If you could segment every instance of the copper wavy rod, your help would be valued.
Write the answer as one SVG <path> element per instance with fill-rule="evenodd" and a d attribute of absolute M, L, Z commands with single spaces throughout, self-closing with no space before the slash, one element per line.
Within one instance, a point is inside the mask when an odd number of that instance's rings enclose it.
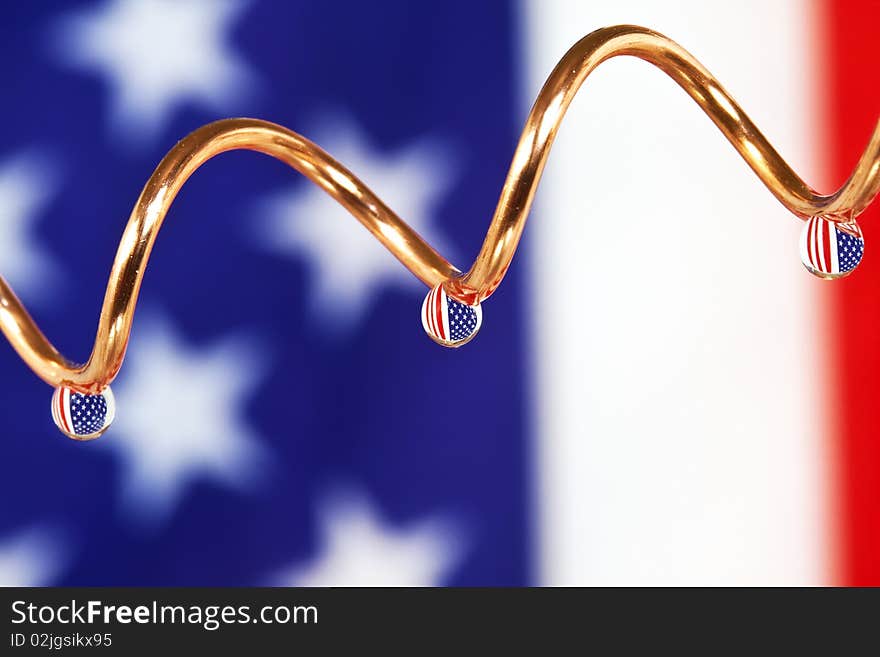
<path fill-rule="evenodd" d="M 114 379 L 123 363 L 142 279 L 158 233 L 173 200 L 187 179 L 207 160 L 228 150 L 247 149 L 273 156 L 297 170 L 339 202 L 418 278 L 431 287 L 441 284 L 452 298 L 471 305 L 488 297 L 500 284 L 513 258 L 544 167 L 563 116 L 584 80 L 603 61 L 622 54 L 637 57 L 657 66 L 679 84 L 707 114 L 771 192 L 798 217 L 824 216 L 834 222 L 849 222 L 869 205 L 880 188 L 880 122 L 849 179 L 834 194 L 822 195 L 811 188 L 792 170 L 715 78 L 697 60 L 675 42 L 656 32 L 638 26 L 615 26 L 594 31 L 576 43 L 558 63 L 539 94 L 528 117 L 482 248 L 469 271 L 461 273 L 412 229 L 353 174 L 314 143 L 292 131 L 269 122 L 245 118 L 223 120 L 201 127 L 182 140 L 166 155 L 147 182 L 129 218 L 112 267 L 91 356 L 84 365 L 71 363 L 48 341 L 4 279 L 0 278 L 0 328 L 20 356 L 41 379 L 54 386 L 66 386 L 83 393 L 98 393 Z"/>

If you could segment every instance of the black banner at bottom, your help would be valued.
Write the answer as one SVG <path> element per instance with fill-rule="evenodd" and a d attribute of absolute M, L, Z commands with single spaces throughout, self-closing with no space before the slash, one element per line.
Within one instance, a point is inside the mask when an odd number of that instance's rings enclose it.
<path fill-rule="evenodd" d="M 697 646 L 713 652 L 720 647 L 770 648 L 775 637 L 779 646 L 790 650 L 795 643 L 808 642 L 813 650 L 821 646 L 823 631 L 834 648 L 875 632 L 879 591 L 815 589 L 432 589 L 159 588 L 0 588 L 4 634 L 0 639 L 0 654 L 154 654 L 159 650 L 171 655 L 218 650 L 230 655 L 252 650 L 319 649 L 319 655 L 344 649 L 403 648 L 411 655 L 444 647 L 471 655 L 480 644 L 491 648 L 492 655 L 505 646 L 523 649 L 523 639 L 537 640 L 543 648 L 538 654 L 555 653 L 549 646 L 560 641 L 579 653 L 592 647 L 620 649 Z"/>

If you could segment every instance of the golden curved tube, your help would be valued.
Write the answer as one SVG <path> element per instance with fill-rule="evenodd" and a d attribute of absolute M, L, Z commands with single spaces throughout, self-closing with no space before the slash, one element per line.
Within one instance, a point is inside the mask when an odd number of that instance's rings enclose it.
<path fill-rule="evenodd" d="M 880 121 L 849 179 L 836 193 L 827 196 L 819 194 L 803 181 L 782 158 L 718 81 L 688 52 L 667 37 L 642 27 L 622 25 L 600 29 L 584 37 L 567 52 L 554 69 L 540 92 L 528 117 L 485 240 L 472 268 L 462 277 L 451 282 L 447 290 L 463 300 L 471 302 L 488 297 L 502 281 L 517 246 L 553 141 L 567 109 L 587 76 L 605 60 L 621 55 L 630 55 L 650 62 L 668 75 L 691 96 L 733 145 L 742 157 L 779 201 L 799 217 L 826 215 L 836 220 L 851 220 L 869 205 L 880 189 Z"/>
<path fill-rule="evenodd" d="M 66 385 L 82 392 L 99 392 L 115 378 L 123 362 L 145 266 L 167 211 L 183 184 L 205 161 L 228 150 L 247 149 L 264 153 L 287 163 L 323 189 L 355 217 L 418 278 L 431 287 L 444 282 L 449 293 L 470 304 L 487 298 L 498 287 L 513 258 L 552 144 L 566 110 L 586 77 L 602 62 L 617 55 L 631 55 L 649 61 L 673 78 L 701 107 L 780 202 L 800 217 L 824 215 L 841 222 L 851 220 L 869 205 L 880 188 L 880 122 L 851 176 L 836 193 L 825 196 L 814 191 L 790 168 L 730 96 L 708 71 L 677 43 L 649 29 L 633 26 L 615 26 L 594 31 L 575 44 L 556 66 L 538 96 L 528 118 L 480 253 L 469 271 L 462 275 L 348 170 L 310 140 L 280 126 L 255 119 L 227 119 L 204 126 L 183 139 L 166 155 L 145 185 L 125 228 L 109 279 L 91 356 L 83 366 L 67 361 L 44 336 L 6 282 L 0 276 L 0 328 L 20 356 L 39 377 L 51 385 Z"/>

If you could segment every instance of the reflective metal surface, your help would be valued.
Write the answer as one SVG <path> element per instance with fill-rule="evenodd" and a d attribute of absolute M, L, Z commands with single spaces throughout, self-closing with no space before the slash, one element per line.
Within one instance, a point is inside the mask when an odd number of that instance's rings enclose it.
<path fill-rule="evenodd" d="M 676 81 L 701 107 L 778 200 L 800 218 L 823 215 L 836 222 L 849 222 L 868 206 L 880 189 L 880 122 L 850 177 L 835 194 L 819 195 L 792 170 L 714 77 L 678 44 L 651 30 L 633 26 L 615 26 L 594 31 L 575 44 L 553 70 L 530 112 L 481 250 L 469 271 L 462 274 L 426 242 L 347 169 L 311 141 L 283 127 L 255 119 L 228 119 L 204 126 L 183 139 L 165 157 L 145 185 L 125 228 L 109 279 L 91 357 L 81 366 L 65 359 L 43 335 L 4 279 L 0 278 L 0 328 L 20 356 L 38 376 L 53 386 L 65 385 L 81 392 L 99 392 L 115 378 L 123 362 L 145 266 L 167 212 L 185 181 L 207 160 L 228 150 L 247 149 L 271 155 L 299 171 L 347 209 L 416 276 L 430 287 L 442 283 L 452 297 L 471 305 L 488 297 L 499 286 L 513 258 L 551 147 L 566 110 L 586 77 L 604 60 L 620 55 L 634 56 L 652 63 Z"/>

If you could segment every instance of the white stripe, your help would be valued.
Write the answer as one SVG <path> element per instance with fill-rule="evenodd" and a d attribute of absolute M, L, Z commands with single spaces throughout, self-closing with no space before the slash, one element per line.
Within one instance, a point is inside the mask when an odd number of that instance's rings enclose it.
<path fill-rule="evenodd" d="M 828 581 L 826 537 L 834 536 L 824 503 L 830 462 L 821 430 L 825 423 L 820 376 L 813 369 L 822 359 L 822 336 L 815 329 L 817 281 L 798 262 L 798 237 L 803 225 L 773 199 L 712 123 L 678 87 L 654 67 L 629 57 L 606 62 L 588 79 L 567 116 L 548 163 L 530 226 L 531 309 L 538 432 L 538 519 L 541 581 L 548 584 L 808 584 Z M 645 24 L 678 40 L 718 77 L 805 180 L 820 186 L 814 97 L 808 72 L 818 70 L 809 36 L 809 6 L 797 0 L 769 0 L 720 15 L 716 2 L 567 2 L 533 0 L 524 4 L 530 67 L 519 116 L 523 118 L 552 67 L 572 43 L 595 28 L 621 23 Z"/>
<path fill-rule="evenodd" d="M 446 340 L 451 340 L 451 337 L 449 329 L 448 302 L 448 297 L 441 285 L 441 291 L 442 295 L 441 300 L 441 313 L 444 335 Z"/>
<path fill-rule="evenodd" d="M 829 225 L 830 241 L 830 256 L 831 262 L 829 263 L 831 273 L 840 273 L 840 266 L 838 254 L 837 230 L 835 225 Z"/>
<path fill-rule="evenodd" d="M 819 265 L 819 269 L 823 272 L 830 272 L 829 263 L 826 262 L 825 255 L 825 242 L 828 229 L 824 220 L 816 218 L 817 244 L 816 246 Z"/>
<path fill-rule="evenodd" d="M 473 307 L 475 312 L 476 326 L 475 324 L 474 334 L 480 330 L 482 322 L 482 309 L 480 304 Z"/>
<path fill-rule="evenodd" d="M 427 312 L 428 310 L 428 318 L 431 329 L 431 334 L 436 337 L 440 337 L 436 325 L 435 301 L 437 292 L 437 288 L 432 288 L 429 298 Z"/>
<path fill-rule="evenodd" d="M 64 389 L 59 388 L 57 394 L 55 410 L 56 416 L 58 418 L 59 426 L 63 428 L 64 424 L 62 416 L 62 390 Z"/>
<path fill-rule="evenodd" d="M 819 262 L 817 249 L 818 237 L 818 232 L 817 228 L 818 224 L 817 220 L 814 216 L 811 220 L 811 265 L 817 270 L 821 270 L 821 263 Z"/>
<path fill-rule="evenodd" d="M 432 316 L 436 329 L 436 334 L 443 339 L 447 339 L 441 335 L 442 327 L 442 308 L 444 304 L 444 295 L 442 286 L 436 290 L 434 299 L 432 305 Z M 441 319 L 437 320 L 437 312 L 438 304 L 441 310 Z"/>
<path fill-rule="evenodd" d="M 822 271 L 822 266 L 818 254 L 819 233 L 820 225 L 820 221 L 816 216 L 811 219 L 812 247 L 811 262 L 817 271 Z"/>
<path fill-rule="evenodd" d="M 433 325 L 432 316 L 432 303 L 434 296 L 434 289 L 433 287 L 425 297 L 422 307 L 422 323 L 425 330 L 428 334 L 436 337 L 436 332 Z"/>
<path fill-rule="evenodd" d="M 800 253 L 803 264 L 811 263 L 810 250 L 809 251 L 810 236 L 810 232 L 812 225 L 812 217 L 804 222 L 800 238 Z"/>
<path fill-rule="evenodd" d="M 54 423 L 55 422 L 56 426 L 60 426 L 60 422 L 57 413 L 56 409 L 57 401 L 58 389 L 56 388 L 53 392 L 50 407 L 51 405 L 51 410 Z"/>
<path fill-rule="evenodd" d="M 428 314 L 428 307 L 429 301 L 431 297 L 431 291 L 425 296 L 422 307 L 422 323 L 425 330 L 429 335 L 433 333 L 430 324 Z"/>
<path fill-rule="evenodd" d="M 109 387 L 104 390 L 103 396 L 107 405 L 107 412 L 104 424 L 105 427 L 110 425 L 115 418 L 116 407 L 115 406 L 115 397 L 111 389 Z"/>
<path fill-rule="evenodd" d="M 67 388 L 63 388 L 61 394 L 62 410 L 66 424 L 70 433 L 75 434 L 73 421 L 70 410 L 70 390 Z"/>

